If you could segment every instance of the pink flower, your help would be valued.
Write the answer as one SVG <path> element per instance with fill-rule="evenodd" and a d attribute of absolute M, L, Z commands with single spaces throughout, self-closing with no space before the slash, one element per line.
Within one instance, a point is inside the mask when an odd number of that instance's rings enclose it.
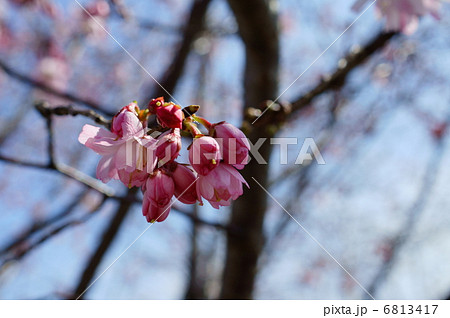
<path fill-rule="evenodd" d="M 200 197 L 202 197 L 208 201 L 213 207 L 217 209 L 221 206 L 228 206 L 231 204 L 231 200 L 237 199 L 243 192 L 242 184 L 246 184 L 249 187 L 245 180 L 237 170 L 230 165 L 222 163 L 213 170 L 207 175 L 201 175 L 197 181 L 196 187 L 197 193 L 201 203 L 203 203 Z"/>
<path fill-rule="evenodd" d="M 135 187 L 140 187 L 144 185 L 149 175 L 146 171 L 139 170 L 137 169 L 131 172 L 128 172 L 124 169 L 120 169 L 122 170 L 118 170 L 118 174 L 119 178 L 122 183 L 130 188 Z"/>
<path fill-rule="evenodd" d="M 219 165 L 221 157 L 220 146 L 214 138 L 207 136 L 202 136 L 204 137 L 195 138 L 189 150 L 189 160 L 191 164 L 195 171 L 201 175 L 207 175 L 214 169 Z"/>
<path fill-rule="evenodd" d="M 419 17 L 430 14 L 436 18 L 439 18 L 438 12 L 440 8 L 440 4 L 441 0 L 378 0 L 376 3 L 377 15 L 382 16 L 386 18 L 386 31 L 400 31 L 409 35 L 415 32 L 418 26 Z M 360 11 L 365 4 L 369 2 L 369 0 L 358 0 L 353 6 L 354 10 Z"/>
<path fill-rule="evenodd" d="M 156 114 L 158 121 L 162 127 L 169 128 L 177 128 L 181 129 L 183 120 L 184 120 L 184 116 L 181 107 L 171 102 L 164 102 L 164 97 L 160 97 L 149 102 L 148 108 L 150 112 Z"/>
<path fill-rule="evenodd" d="M 223 123 L 214 124 L 212 128 L 214 129 L 214 136 L 220 145 L 222 149 L 222 156 L 225 163 L 233 165 L 236 169 L 243 169 L 248 161 L 248 153 L 250 146 L 248 141 L 245 135 L 241 130 L 234 126 L 225 122 L 221 122 Z"/>
<path fill-rule="evenodd" d="M 121 138 L 126 138 L 128 139 L 134 136 L 143 136 L 144 132 L 144 128 L 138 117 L 138 111 L 139 109 L 137 104 L 133 102 L 128 105 L 124 107 L 113 117 L 111 127 L 111 131 L 116 134 Z"/>
<path fill-rule="evenodd" d="M 162 134 L 157 138 L 156 151 L 156 155 L 160 161 L 158 166 L 161 166 L 176 159 L 178 156 L 181 149 L 181 137 L 179 128 L 174 128 Z"/>
<path fill-rule="evenodd" d="M 101 0 L 100 0 L 96 2 L 87 7 L 87 11 L 93 16 L 103 17 L 107 17 L 110 13 L 110 7 L 107 1 Z"/>
<path fill-rule="evenodd" d="M 163 107 L 161 107 L 156 110 L 156 114 L 159 122 L 163 127 L 174 128 L 182 128 L 182 123 L 184 116 L 180 106 L 172 103 L 165 103 Z"/>
<path fill-rule="evenodd" d="M 144 196 L 143 209 L 143 215 L 146 216 L 148 222 L 154 222 L 156 221 L 161 222 L 166 219 L 170 211 L 170 205 L 172 196 L 174 195 L 175 187 L 173 179 L 158 168 L 154 173 L 150 175 L 143 187 Z"/>
<path fill-rule="evenodd" d="M 187 204 L 194 204 L 198 199 L 196 188 L 196 177 L 192 170 L 183 165 L 174 162 L 174 166 L 172 176 L 175 185 L 175 189 L 174 193 L 176 198 L 181 202 Z"/>
<path fill-rule="evenodd" d="M 113 119 L 113 133 L 103 128 L 88 125 L 84 125 L 78 139 L 80 143 L 100 154 L 102 157 L 97 166 L 97 178 L 106 183 L 112 179 L 120 179 L 126 186 L 141 185 L 146 172 L 152 172 L 156 164 L 156 156 L 154 155 L 156 140 L 144 134 L 143 126 L 135 114 L 126 107 Z"/>
<path fill-rule="evenodd" d="M 161 222 L 165 220 L 168 216 L 170 211 L 170 202 L 167 206 L 163 207 L 159 207 L 155 205 L 152 204 L 149 198 L 144 195 L 142 210 L 144 216 L 146 217 L 147 221 L 153 223 L 157 221 L 157 222 Z"/>
<path fill-rule="evenodd" d="M 151 100 L 148 105 L 148 108 L 151 113 L 154 114 L 156 113 L 156 109 L 163 106 L 165 102 L 163 97 L 159 97 L 155 99 L 153 99 Z"/>

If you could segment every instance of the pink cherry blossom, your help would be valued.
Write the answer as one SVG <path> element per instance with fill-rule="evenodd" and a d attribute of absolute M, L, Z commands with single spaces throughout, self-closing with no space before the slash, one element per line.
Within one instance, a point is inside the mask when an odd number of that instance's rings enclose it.
<path fill-rule="evenodd" d="M 156 109 L 156 114 L 159 122 L 163 127 L 174 128 L 182 128 L 182 122 L 184 118 L 183 113 L 180 106 L 173 103 L 165 103 L 163 106 Z"/>
<path fill-rule="evenodd" d="M 145 136 L 142 124 L 132 112 L 122 109 L 112 123 L 116 122 L 117 133 L 98 127 L 86 124 L 83 128 L 78 138 L 79 142 L 102 156 L 97 167 L 97 178 L 106 183 L 112 179 L 118 179 L 128 186 L 138 185 L 142 183 L 143 174 L 153 171 L 156 164 L 156 157 L 154 154 L 156 144 L 156 140 L 149 136 Z M 137 180 L 130 180 L 130 176 Z M 122 136 L 118 135 L 120 132 Z"/>
<path fill-rule="evenodd" d="M 400 31 L 408 35 L 414 33 L 418 26 L 419 17 L 430 14 L 436 18 L 439 18 L 438 12 L 440 8 L 441 0 L 378 0 L 376 3 L 377 15 L 381 16 L 386 18 L 386 25 L 385 27 L 387 31 Z M 353 6 L 354 10 L 360 11 L 365 4 L 372 1 L 368 0 L 358 0 Z"/>
<path fill-rule="evenodd" d="M 244 133 L 239 129 L 231 124 L 224 122 L 213 125 L 214 132 L 214 136 L 220 145 L 222 149 L 222 155 L 224 162 L 232 165 L 238 169 L 243 169 L 248 161 L 248 153 L 250 146 L 248 141 Z"/>
<path fill-rule="evenodd" d="M 181 129 L 183 120 L 184 120 L 184 116 L 181 107 L 171 102 L 164 102 L 164 97 L 158 97 L 160 98 L 153 99 L 149 102 L 148 107 L 149 111 L 157 116 L 158 121 L 162 127 L 169 128 L 177 128 Z"/>
<path fill-rule="evenodd" d="M 174 128 L 162 134 L 157 138 L 156 151 L 156 155 L 160 161 L 158 166 L 161 166 L 167 163 L 175 160 L 178 156 L 181 149 L 181 140 L 180 129 Z"/>
<path fill-rule="evenodd" d="M 171 199 L 174 194 L 175 186 L 173 179 L 160 169 L 156 169 L 147 179 L 145 186 L 142 188 L 144 193 L 143 215 L 145 216 L 149 222 L 154 222 L 156 221 L 161 222 L 166 219 L 170 211 L 170 207 Z"/>
<path fill-rule="evenodd" d="M 153 99 L 149 102 L 148 106 L 148 110 L 153 114 L 156 114 L 156 109 L 160 107 L 162 107 L 165 102 L 163 97 L 160 97 Z"/>
<path fill-rule="evenodd" d="M 181 202 L 187 204 L 194 204 L 198 199 L 196 187 L 196 181 L 197 177 L 192 170 L 185 166 L 174 162 L 173 166 L 173 170 L 172 177 L 175 185 L 175 189 L 174 193 L 176 198 Z"/>
<path fill-rule="evenodd" d="M 196 183 L 196 190 L 202 204 L 201 196 L 202 197 L 207 200 L 214 208 L 219 209 L 220 206 L 229 206 L 232 200 L 236 199 L 243 194 L 243 189 L 242 184 L 248 185 L 240 173 L 230 165 L 223 163 L 219 165 L 207 175 L 200 175 Z"/>
<path fill-rule="evenodd" d="M 168 216 L 170 211 L 170 203 L 163 207 L 160 207 L 152 204 L 152 203 L 148 197 L 144 195 L 142 210 L 143 215 L 146 217 L 147 221 L 152 223 L 157 222 L 161 222 L 165 220 Z"/>
<path fill-rule="evenodd" d="M 208 174 L 219 165 L 221 157 L 220 146 L 214 138 L 207 136 L 203 136 L 198 138 L 195 138 L 189 150 L 189 160 L 191 165 L 198 174 L 202 175 L 206 175 Z"/>
<path fill-rule="evenodd" d="M 111 124 L 111 131 L 102 128 L 89 125 L 84 126 L 79 136 L 79 142 L 102 156 L 97 168 L 97 177 L 104 182 L 114 179 L 119 180 L 128 187 L 141 187 L 143 194 L 142 212 L 148 222 L 162 222 L 169 216 L 173 195 L 184 204 L 195 204 L 198 200 L 202 205 L 205 198 L 215 209 L 229 205 L 243 193 L 243 184 L 248 185 L 237 169 L 242 169 L 247 162 L 250 146 L 243 132 L 231 124 L 224 122 L 213 124 L 201 117 L 188 118 L 183 125 L 184 117 L 179 106 L 172 103 L 165 103 L 163 97 L 151 100 L 147 110 L 141 110 L 134 101 L 121 109 L 113 118 Z M 176 161 L 182 147 L 181 131 L 178 126 L 184 127 L 184 132 L 192 134 L 193 141 L 189 148 L 189 166 Z M 156 138 L 147 131 L 149 114 L 156 114 L 160 124 L 168 129 Z M 198 122 L 205 127 L 210 135 L 205 136 L 197 126 Z M 159 131 L 161 127 L 155 127 L 154 132 Z M 176 115 L 179 110 L 182 116 Z"/>
<path fill-rule="evenodd" d="M 126 171 L 125 169 L 120 169 L 122 170 L 118 170 L 118 174 L 119 178 L 122 183 L 130 188 L 135 187 L 139 187 L 143 186 L 146 182 L 149 175 L 147 171 L 139 170 L 137 169 L 131 172 Z"/>
<path fill-rule="evenodd" d="M 111 131 L 117 134 L 120 138 L 124 138 L 128 139 L 134 137 L 132 136 L 137 136 L 141 137 L 144 133 L 144 127 L 140 121 L 138 117 L 138 105 L 134 102 L 124 107 L 113 117 L 111 127 Z"/>

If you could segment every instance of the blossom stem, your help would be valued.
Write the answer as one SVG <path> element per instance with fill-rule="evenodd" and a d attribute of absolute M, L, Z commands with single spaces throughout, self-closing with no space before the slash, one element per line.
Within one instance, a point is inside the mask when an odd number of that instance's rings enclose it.
<path fill-rule="evenodd" d="M 194 138 L 197 137 L 204 135 L 202 133 L 195 123 L 194 124 L 191 120 L 185 119 L 184 122 L 184 124 L 187 129 L 191 134 Z"/>
<path fill-rule="evenodd" d="M 202 117 L 198 116 L 194 114 L 192 116 L 195 121 L 201 124 L 210 131 L 212 127 L 212 125 L 209 121 Z"/>

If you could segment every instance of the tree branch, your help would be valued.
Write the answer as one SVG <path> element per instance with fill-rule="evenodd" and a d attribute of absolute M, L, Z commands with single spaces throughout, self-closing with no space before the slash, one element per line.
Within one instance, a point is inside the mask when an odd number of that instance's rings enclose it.
<path fill-rule="evenodd" d="M 10 243 L 3 247 L 0 251 L 0 257 L 10 252 L 17 247 L 23 244 L 31 238 L 31 236 L 40 231 L 55 224 L 55 223 L 60 221 L 71 213 L 86 196 L 89 193 L 90 189 L 84 189 L 80 194 L 76 196 L 72 202 L 60 212 L 49 218 L 44 220 L 40 220 L 36 221 L 29 226 L 26 230 L 21 233 L 17 239 L 15 239 Z"/>
<path fill-rule="evenodd" d="M 166 99 L 170 99 L 170 97 L 166 91 L 173 92 L 184 69 L 186 61 L 191 49 L 192 44 L 197 38 L 201 31 L 203 31 L 205 27 L 205 17 L 209 4 L 212 0 L 194 0 L 187 23 L 184 29 L 183 35 L 183 39 L 173 60 L 164 74 L 160 83 L 161 86 L 158 85 L 151 96 L 147 96 L 147 100 L 157 97 L 162 96 Z"/>
<path fill-rule="evenodd" d="M 94 276 L 98 267 L 111 244 L 114 240 L 126 216 L 132 205 L 132 202 L 128 201 L 121 201 L 118 208 L 111 221 L 106 228 L 99 242 L 100 242 L 95 252 L 88 261 L 86 266 L 82 274 L 79 282 L 74 292 L 73 297 L 75 299 L 82 299 Z M 134 196 L 137 192 L 138 188 L 133 188 L 129 190 L 129 195 Z"/>
<path fill-rule="evenodd" d="M 271 102 L 266 102 L 259 105 L 260 109 L 252 107 L 246 113 L 246 121 L 248 122 L 245 127 L 249 128 L 264 126 L 273 131 L 278 131 L 286 121 L 293 117 L 292 113 L 301 110 L 310 105 L 315 98 L 328 91 L 341 89 L 345 84 L 348 76 L 355 68 L 361 65 L 370 57 L 385 46 L 398 33 L 392 32 L 387 33 L 381 32 L 363 47 L 358 47 L 354 49 L 339 61 L 339 66 L 331 75 L 327 76 L 313 88 L 293 101 L 290 105 L 282 104 L 275 104 L 270 107 L 265 114 L 260 117 L 252 126 L 248 123 L 252 123 Z"/>
<path fill-rule="evenodd" d="M 72 227 L 72 226 L 81 224 L 87 221 L 91 217 L 93 216 L 95 212 L 99 210 L 103 205 L 106 200 L 106 196 L 94 209 L 93 209 L 88 213 L 74 220 L 70 220 L 54 228 L 49 230 L 46 234 L 43 235 L 33 243 L 27 245 L 23 243 L 10 251 L 14 254 L 5 259 L 0 265 L 0 271 L 7 264 L 12 261 L 16 261 L 21 259 L 23 257 L 28 253 L 45 242 L 49 239 L 58 234 L 64 230 Z"/>
<path fill-rule="evenodd" d="M 380 285 L 385 281 L 398 258 L 401 250 L 406 244 L 410 238 L 414 230 L 421 215 L 425 209 L 435 185 L 443 158 L 446 149 L 443 136 L 439 136 L 436 141 L 435 150 L 428 164 L 424 174 L 424 178 L 417 197 L 406 213 L 408 217 L 406 222 L 398 233 L 397 236 L 392 239 L 392 242 L 385 260 L 382 264 L 373 278 L 368 288 L 368 292 L 373 295 L 375 295 Z M 450 117 L 446 124 L 447 128 L 450 123 Z M 363 297 L 367 298 L 367 293 Z"/>
<path fill-rule="evenodd" d="M 92 110 L 85 110 L 75 109 L 72 105 L 51 107 L 46 102 L 40 101 L 35 103 L 35 108 L 40 112 L 43 117 L 48 118 L 52 115 L 61 116 L 75 116 L 80 115 L 92 119 L 96 123 L 103 126 L 107 129 L 110 130 L 111 120 L 106 119 L 101 115 Z"/>

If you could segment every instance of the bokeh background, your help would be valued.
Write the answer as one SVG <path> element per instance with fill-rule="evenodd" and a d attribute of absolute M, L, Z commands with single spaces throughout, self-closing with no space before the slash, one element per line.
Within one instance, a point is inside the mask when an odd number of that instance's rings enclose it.
<path fill-rule="evenodd" d="M 240 127 L 250 106 L 244 102 L 248 87 L 243 85 L 246 57 L 235 16 L 226 0 L 184 0 L 114 1 L 78 0 L 117 41 L 113 40 L 74 0 L 0 0 L 0 299 L 73 299 L 85 273 L 91 271 L 91 283 L 148 227 L 138 201 L 130 205 L 113 234 L 109 230 L 127 190 L 119 181 L 103 185 L 93 179 L 99 157 L 76 141 L 83 125 L 92 121 L 86 117 L 52 116 L 52 126 L 55 161 L 83 180 L 95 183 L 95 187 L 111 195 L 111 199 L 54 169 L 48 169 L 48 129 L 45 118 L 33 107 L 36 100 L 44 100 L 51 106 L 72 105 L 79 109 L 93 109 L 107 118 L 135 99 L 142 107 L 161 90 L 145 70 L 169 89 L 182 106 L 201 104 L 200 114 L 215 122 L 225 120 Z M 440 21 L 425 16 L 413 36 L 397 34 L 382 44 L 361 63 L 352 67 L 342 83 L 329 88 L 281 121 L 274 137 L 314 138 L 327 164 L 293 165 L 302 144 L 289 146 L 288 164 L 280 164 L 279 146 L 272 146 L 266 188 L 329 253 L 325 252 L 270 196 L 258 198 L 267 202 L 261 233 L 263 239 L 250 298 L 265 299 L 368 299 L 362 286 L 378 299 L 446 299 L 450 294 L 450 186 L 450 158 L 447 129 L 450 122 L 450 5 L 442 6 Z M 224 225 L 230 224 L 231 208 L 213 209 L 207 204 L 201 207 L 176 205 L 166 221 L 152 226 L 85 292 L 86 299 L 220 299 L 226 278 L 223 274 L 229 250 Z M 279 53 L 278 93 L 284 91 L 360 14 L 351 10 L 352 0 L 299 1 L 295 0 L 259 1 L 278 14 Z M 339 68 L 345 68 L 344 56 L 361 48 L 383 32 L 383 23 L 370 7 L 279 99 L 287 105 L 328 79 Z M 109 233 L 109 243 L 93 268 L 92 259 Z M 242 200 L 259 186 L 246 176 L 250 186 Z M 255 25 L 254 38 L 268 21 L 262 20 Z M 327 253 L 331 254 L 349 273 L 345 272 Z M 256 12 L 249 2 L 244 11 Z M 123 49 L 124 47 L 142 66 L 138 65 Z M 265 116 L 278 120 L 270 111 Z M 237 293 L 232 298 L 248 298 Z M 254 230 L 242 228 L 245 234 Z"/>

